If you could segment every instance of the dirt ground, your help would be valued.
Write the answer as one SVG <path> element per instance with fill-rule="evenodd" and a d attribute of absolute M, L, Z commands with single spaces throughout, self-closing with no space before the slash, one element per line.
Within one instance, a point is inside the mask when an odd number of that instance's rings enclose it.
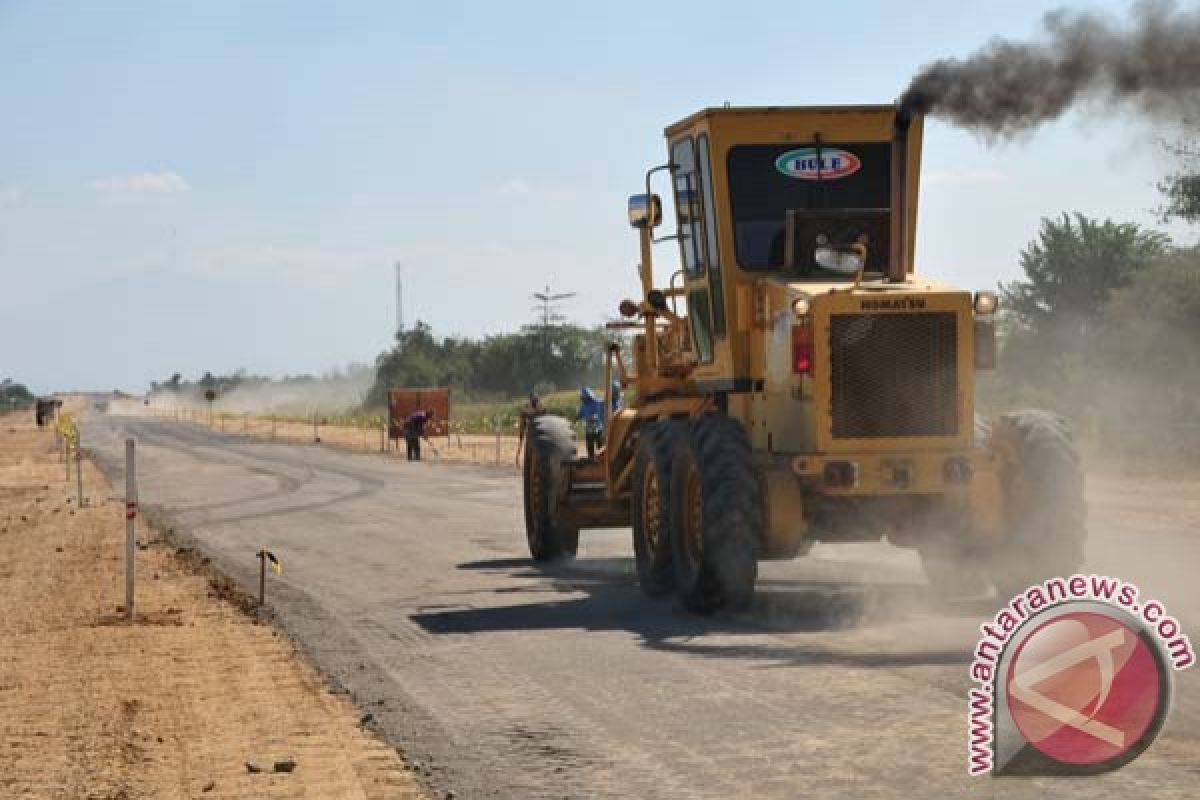
<path fill-rule="evenodd" d="M 1157 529 L 1200 529 L 1200 495 L 1197 491 L 1200 477 L 1192 470 L 1173 476 L 1137 474 L 1124 467 L 1097 460 L 1086 465 L 1090 519 L 1133 525 L 1149 533 Z"/>
<path fill-rule="evenodd" d="M 137 624 L 128 626 L 122 619 L 124 524 L 123 503 L 94 466 L 85 462 L 85 508 L 77 508 L 74 477 L 67 484 L 49 431 L 36 431 L 28 414 L 0 416 L 0 591 L 6 602 L 0 621 L 0 796 L 7 798 L 417 798 L 423 795 L 400 755 L 359 726 L 359 715 L 344 695 L 333 692 L 269 625 L 260 625 L 221 598 L 209 579 L 187 567 L 154 531 L 139 529 Z M 274 772 L 276 762 L 295 761 L 293 772 Z M 247 761 L 263 769 L 252 773 Z"/>

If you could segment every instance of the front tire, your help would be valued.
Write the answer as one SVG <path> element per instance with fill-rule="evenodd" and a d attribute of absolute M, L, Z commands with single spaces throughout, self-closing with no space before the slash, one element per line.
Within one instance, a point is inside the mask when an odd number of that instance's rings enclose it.
<path fill-rule="evenodd" d="M 527 438 L 523 472 L 525 521 L 528 544 L 532 559 L 541 562 L 575 558 L 580 530 L 563 521 L 559 502 L 566 490 L 567 469 L 563 462 L 575 459 L 576 450 L 574 433 L 568 421 L 560 417 L 544 415 L 531 419 Z"/>
<path fill-rule="evenodd" d="M 683 423 L 674 421 L 646 423 L 639 436 L 632 490 L 631 516 L 635 562 L 640 586 L 647 595 L 657 597 L 670 593 L 674 587 L 674 570 L 672 562 L 671 523 L 671 474 L 674 456 L 682 434 L 686 429 Z"/>
<path fill-rule="evenodd" d="M 760 478 L 752 463 L 750 444 L 741 425 L 728 417 L 710 415 L 692 421 L 685 442 L 678 450 L 673 461 L 671 480 L 671 536 L 675 581 L 679 599 L 688 610 L 707 615 L 720 610 L 743 610 L 752 602 L 757 572 L 758 549 L 764 530 L 764 506 Z"/>
<path fill-rule="evenodd" d="M 1086 509 L 1083 473 L 1068 422 L 1061 416 L 1044 411 L 1030 410 L 1001 415 L 992 429 L 992 445 L 1010 450 L 1016 461 L 1001 476 L 1010 536 L 992 554 L 990 569 L 993 582 L 1001 598 L 1007 598 L 1049 577 L 1073 575 L 1083 565 L 1086 537 Z"/>

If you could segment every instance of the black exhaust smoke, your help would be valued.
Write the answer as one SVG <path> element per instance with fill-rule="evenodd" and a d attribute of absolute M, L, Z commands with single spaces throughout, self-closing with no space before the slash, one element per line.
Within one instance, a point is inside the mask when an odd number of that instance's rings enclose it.
<path fill-rule="evenodd" d="M 1031 130 L 1079 104 L 1094 104 L 1101 109 L 1132 111 L 1165 123 L 1200 122 L 1200 9 L 1180 10 L 1169 0 L 1145 0 L 1134 5 L 1129 25 L 1121 25 L 1100 14 L 1059 9 L 1043 17 L 1044 40 L 1025 43 L 996 39 L 966 59 L 943 59 L 922 68 L 900 100 L 901 112 L 932 114 L 989 137 L 1009 137 Z"/>

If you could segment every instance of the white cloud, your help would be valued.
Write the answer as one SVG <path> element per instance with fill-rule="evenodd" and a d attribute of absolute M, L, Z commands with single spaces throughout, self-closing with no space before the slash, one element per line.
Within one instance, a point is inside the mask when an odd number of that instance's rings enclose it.
<path fill-rule="evenodd" d="M 533 187 L 525 180 L 518 178 L 512 178 L 505 181 L 495 189 L 495 194 L 499 197 L 503 198 L 522 197 L 529 196 L 533 191 Z"/>
<path fill-rule="evenodd" d="M 7 205 L 16 205 L 24 198 L 24 191 L 18 186 L 11 185 L 0 187 L 0 204 Z"/>
<path fill-rule="evenodd" d="M 107 177 L 91 181 L 87 186 L 93 190 L 114 197 L 129 197 L 151 195 L 174 194 L 190 191 L 191 187 L 186 180 L 174 171 L 134 173 Z"/>
<path fill-rule="evenodd" d="M 985 169 L 973 170 L 929 170 L 922 175 L 922 183 L 927 186 L 971 186 L 1003 184 L 1009 182 L 1009 176 L 1003 172 Z"/>
<path fill-rule="evenodd" d="M 599 198 L 609 199 L 601 195 L 566 182 L 536 181 L 518 177 L 512 177 L 491 188 L 492 198 L 504 204 L 519 201 L 523 204 L 550 207 L 576 206 L 597 202 Z"/>

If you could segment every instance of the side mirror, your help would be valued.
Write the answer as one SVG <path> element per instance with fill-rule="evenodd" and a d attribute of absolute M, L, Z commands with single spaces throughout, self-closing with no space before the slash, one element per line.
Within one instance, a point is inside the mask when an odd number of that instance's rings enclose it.
<path fill-rule="evenodd" d="M 974 319 L 974 360 L 976 369 L 996 369 L 996 335 L 995 322 L 990 319 Z"/>
<path fill-rule="evenodd" d="M 654 228 L 661 224 L 662 211 L 660 198 L 655 194 L 639 194 L 630 197 L 628 203 L 628 217 L 630 225 L 635 228 Z"/>

